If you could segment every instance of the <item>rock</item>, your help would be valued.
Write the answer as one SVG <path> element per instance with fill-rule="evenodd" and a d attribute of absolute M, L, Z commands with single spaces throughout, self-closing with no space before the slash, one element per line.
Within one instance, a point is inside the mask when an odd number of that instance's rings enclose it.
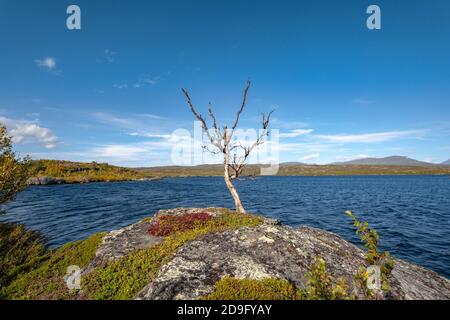
<path fill-rule="evenodd" d="M 263 218 L 263 224 L 256 227 L 246 227 L 239 229 L 204 235 L 186 243 L 179 248 L 170 261 L 161 268 L 156 278 L 137 293 L 135 299 L 197 299 L 212 292 L 217 281 L 226 276 L 238 278 L 263 279 L 268 277 L 287 280 L 300 288 L 305 288 L 307 281 L 306 277 L 316 257 L 324 258 L 329 273 L 336 278 L 343 277 L 349 286 L 349 292 L 359 298 L 365 298 L 355 276 L 360 266 L 365 265 L 364 252 L 356 246 L 350 243 L 333 233 L 306 226 L 298 228 L 280 225 L 278 220 Z M 163 237 L 155 237 L 148 234 L 148 229 L 158 218 L 168 215 L 180 215 L 205 212 L 214 217 L 228 211 L 223 208 L 177 208 L 158 211 L 153 218 L 148 218 L 130 226 L 108 233 L 96 253 L 95 259 L 83 270 L 84 275 L 101 264 L 125 256 L 132 251 L 157 245 L 163 241 Z M 391 289 L 386 299 L 450 299 L 450 281 L 434 272 L 399 259 L 394 259 L 394 267 L 390 279 Z"/>
<path fill-rule="evenodd" d="M 132 251 L 146 248 L 160 243 L 164 239 L 161 237 L 156 237 L 149 234 L 148 230 L 152 222 L 151 219 L 144 219 L 139 222 L 118 230 L 111 231 L 104 237 L 101 244 L 96 251 L 94 259 L 83 269 L 82 273 L 86 274 L 90 272 L 101 264 L 106 263 L 114 259 L 120 258 L 125 256 Z"/>
<path fill-rule="evenodd" d="M 132 251 L 147 248 L 160 243 L 164 238 L 153 236 L 148 233 L 148 229 L 154 221 L 160 217 L 170 215 L 180 215 L 205 212 L 212 216 L 216 216 L 228 209 L 220 208 L 207 208 L 203 209 L 195 208 L 174 208 L 176 209 L 160 210 L 155 214 L 153 218 L 147 218 L 129 226 L 116 230 L 111 231 L 103 238 L 102 243 L 96 251 L 95 258 L 83 269 L 82 273 L 86 274 L 90 272 L 101 264 L 106 263 L 114 259 L 120 258 L 125 256 Z"/>
<path fill-rule="evenodd" d="M 352 244 L 332 233 L 309 227 L 293 228 L 285 226 L 277 226 L 265 224 L 258 227 L 205 235 L 182 246 L 171 261 L 162 267 L 156 279 L 150 283 L 137 294 L 136 299 L 197 299 L 213 291 L 215 282 L 226 276 L 238 278 L 263 279 L 269 277 L 288 280 L 300 288 L 304 288 L 306 284 L 305 274 L 309 271 L 316 256 L 320 256 L 326 261 L 328 270 L 335 277 L 344 277 L 349 285 L 349 291 L 360 299 L 364 297 L 354 278 L 360 265 L 364 265 L 364 252 Z M 429 270 L 411 264 L 396 258 L 391 281 L 391 299 L 450 299 L 450 281 Z"/>
<path fill-rule="evenodd" d="M 176 216 L 197 213 L 208 213 L 210 216 L 215 217 L 229 210 L 229 209 L 217 207 L 210 207 L 208 208 L 176 208 L 170 209 L 160 210 L 153 216 L 156 218 L 169 215 Z"/>
<path fill-rule="evenodd" d="M 62 184 L 66 183 L 64 179 L 59 178 L 55 178 L 46 176 L 42 176 L 38 177 L 33 177 L 28 179 L 27 182 L 28 185 L 45 185 Z"/>

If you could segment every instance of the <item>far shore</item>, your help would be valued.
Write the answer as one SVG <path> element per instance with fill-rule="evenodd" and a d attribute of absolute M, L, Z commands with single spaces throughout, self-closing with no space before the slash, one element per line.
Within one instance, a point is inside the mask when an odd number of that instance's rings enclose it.
<path fill-rule="evenodd" d="M 283 177 L 294 176 L 309 177 L 328 176 L 332 177 L 347 176 L 397 176 L 420 175 L 450 175 L 450 166 L 421 167 L 417 166 L 376 165 L 375 165 L 284 165 L 279 167 L 279 173 L 273 176 Z M 29 186 L 42 185 L 102 183 L 142 181 L 153 181 L 168 178 L 210 177 L 219 177 L 223 176 L 222 165 L 199 165 L 201 166 L 183 167 L 152 167 L 148 168 L 128 169 L 137 172 L 139 177 L 110 179 L 92 179 L 88 176 L 78 176 L 75 180 L 70 177 L 37 176 L 29 179 Z M 257 165 L 249 165 L 240 179 L 247 179 L 268 176 L 259 174 L 260 169 Z"/>

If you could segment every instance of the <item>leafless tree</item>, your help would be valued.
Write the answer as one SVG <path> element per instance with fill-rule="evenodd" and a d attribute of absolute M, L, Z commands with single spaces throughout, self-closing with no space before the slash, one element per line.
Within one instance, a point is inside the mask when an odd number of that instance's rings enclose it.
<path fill-rule="evenodd" d="M 241 174 L 245 166 L 247 159 L 253 150 L 264 142 L 264 137 L 269 134 L 268 128 L 270 119 L 274 109 L 266 116 L 262 113 L 262 129 L 258 132 L 256 140 L 244 146 L 241 141 L 234 141 L 234 135 L 240 119 L 241 114 L 246 104 L 247 94 L 250 87 L 250 81 L 248 81 L 243 92 L 243 97 L 241 105 L 236 115 L 234 122 L 230 128 L 225 124 L 221 129 L 217 124 L 216 118 L 212 110 L 211 102 L 209 101 L 208 110 L 212 123 L 212 128 L 209 128 L 203 116 L 196 110 L 188 93 L 185 89 L 182 89 L 187 101 L 187 103 L 191 111 L 200 123 L 204 133 L 205 133 L 208 141 L 207 145 L 203 146 L 203 149 L 214 154 L 223 154 L 224 174 L 224 179 L 227 187 L 235 203 L 236 212 L 246 213 L 238 194 L 233 184 L 232 180 L 238 178 Z"/>

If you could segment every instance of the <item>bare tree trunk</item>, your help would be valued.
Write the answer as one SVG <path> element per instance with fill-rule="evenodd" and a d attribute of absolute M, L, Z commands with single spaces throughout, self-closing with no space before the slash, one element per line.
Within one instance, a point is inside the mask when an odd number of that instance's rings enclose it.
<path fill-rule="evenodd" d="M 243 206 L 239 196 L 233 184 L 229 175 L 229 169 L 228 164 L 227 155 L 225 155 L 224 168 L 224 179 L 227 187 L 235 203 L 235 207 L 237 212 L 241 213 L 245 213 L 245 210 Z"/>
<path fill-rule="evenodd" d="M 227 187 L 235 203 L 235 210 L 240 213 L 246 213 L 238 194 L 232 182 L 232 178 L 237 178 L 241 173 L 244 167 L 245 162 L 250 154 L 255 148 L 263 143 L 264 137 L 269 135 L 268 129 L 269 123 L 273 110 L 266 116 L 262 113 L 262 128 L 256 140 L 248 146 L 244 146 L 239 142 L 233 141 L 234 132 L 238 125 L 241 114 L 245 106 L 247 98 L 247 93 L 250 86 L 250 81 L 248 81 L 244 90 L 242 104 L 236 115 L 235 121 L 229 131 L 225 124 L 222 130 L 219 128 L 210 102 L 208 106 L 208 110 L 212 123 L 214 131 L 210 131 L 205 120 L 199 112 L 195 108 L 187 91 L 182 88 L 182 91 L 186 98 L 187 103 L 191 111 L 200 123 L 204 132 L 208 139 L 208 144 L 210 144 L 217 150 L 210 150 L 207 145 L 203 146 L 205 151 L 209 151 L 214 154 L 223 154 L 224 158 L 224 179 Z M 233 177 L 230 177 L 230 167 L 234 172 Z M 230 161 L 230 153 L 233 153 L 233 162 Z M 240 150 L 240 155 L 238 156 L 239 152 L 233 150 Z"/>

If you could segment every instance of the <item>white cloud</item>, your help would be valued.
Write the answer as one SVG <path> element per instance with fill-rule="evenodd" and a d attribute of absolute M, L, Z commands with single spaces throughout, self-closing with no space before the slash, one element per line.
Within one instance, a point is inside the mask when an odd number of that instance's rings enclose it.
<path fill-rule="evenodd" d="M 155 134 L 145 133 L 133 132 L 128 135 L 135 136 L 150 138 L 160 138 L 167 139 L 171 138 L 171 135 L 169 134 Z"/>
<path fill-rule="evenodd" d="M 356 154 L 358 155 L 348 156 L 339 156 L 335 157 L 335 160 L 340 161 L 346 161 L 355 160 L 359 159 L 370 158 L 370 156 L 366 154 Z"/>
<path fill-rule="evenodd" d="M 292 130 L 288 133 L 280 133 L 279 136 L 281 138 L 292 138 L 297 137 L 303 135 L 309 134 L 309 133 L 313 132 L 313 129 L 294 129 L 296 130 Z"/>
<path fill-rule="evenodd" d="M 37 59 L 36 62 L 37 66 L 46 68 L 50 70 L 54 69 L 56 66 L 56 60 L 52 57 L 45 57 L 45 58 L 41 60 L 42 59 Z"/>
<path fill-rule="evenodd" d="M 120 90 L 123 89 L 127 89 L 128 87 L 128 85 L 126 84 L 114 84 L 113 87 Z"/>
<path fill-rule="evenodd" d="M 137 89 L 138 89 L 147 85 L 149 86 L 153 86 L 153 85 L 157 84 L 159 77 L 154 77 L 152 78 L 148 77 L 144 77 L 140 79 L 135 83 L 134 83 L 133 87 Z"/>
<path fill-rule="evenodd" d="M 146 148 L 141 146 L 125 145 L 109 145 L 107 146 L 99 147 L 93 150 L 95 157 L 104 158 L 112 158 L 116 160 L 124 159 L 137 158 L 135 157 L 141 158 L 143 155 L 148 154 L 149 150 Z"/>
<path fill-rule="evenodd" d="M 57 146 L 58 142 L 58 138 L 54 135 L 50 129 L 39 126 L 36 122 L 24 120 L 18 120 L 0 117 L 0 123 L 4 124 L 7 128 L 9 133 L 13 138 L 13 142 L 19 144 L 24 142 L 30 139 L 36 141 L 47 148 L 53 148 Z"/>
<path fill-rule="evenodd" d="M 425 131 L 423 130 L 407 130 L 405 131 L 394 131 L 374 133 L 361 134 L 347 135 L 315 135 L 314 137 L 325 140 L 330 142 L 339 143 L 371 143 L 384 142 L 397 139 L 404 138 L 413 138 L 420 139 L 424 137 Z"/>
<path fill-rule="evenodd" d="M 307 155 L 303 157 L 302 156 L 302 160 L 306 161 L 309 160 L 316 159 L 320 157 L 320 154 L 318 153 L 314 154 Z"/>
<path fill-rule="evenodd" d="M 422 161 L 432 163 L 439 163 L 439 159 L 432 157 L 427 157 L 423 159 L 422 160 Z"/>
<path fill-rule="evenodd" d="M 46 57 L 42 59 L 36 59 L 35 61 L 36 65 L 40 68 L 44 68 L 45 69 L 49 72 L 55 75 L 60 75 L 62 72 L 62 70 L 55 68 L 57 67 L 56 60 L 54 57 Z"/>

